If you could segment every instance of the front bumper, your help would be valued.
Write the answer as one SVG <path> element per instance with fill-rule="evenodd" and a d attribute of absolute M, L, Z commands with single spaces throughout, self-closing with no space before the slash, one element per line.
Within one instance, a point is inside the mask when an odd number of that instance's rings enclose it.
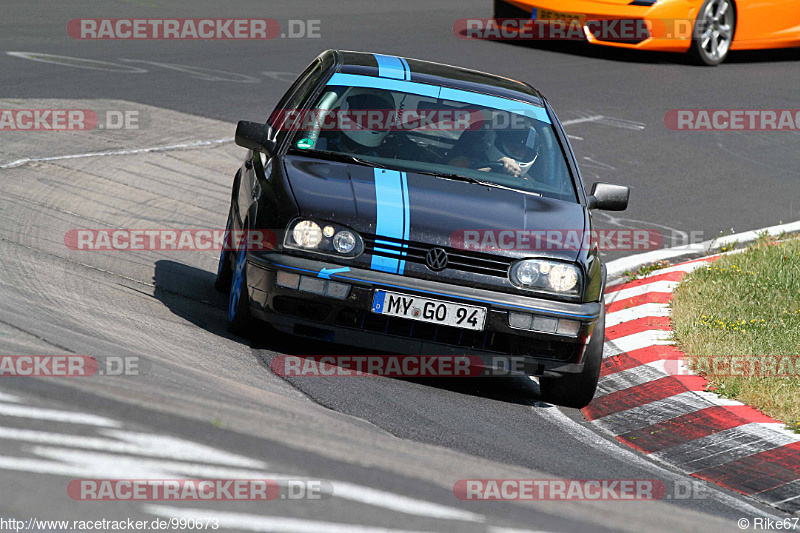
<path fill-rule="evenodd" d="M 253 315 L 272 324 L 276 328 L 287 333 L 376 350 L 380 352 L 426 355 L 475 355 L 481 358 L 485 366 L 499 370 L 508 370 L 503 366 L 509 355 L 516 359 L 515 368 L 528 375 L 553 376 L 582 371 L 584 351 L 601 311 L 601 302 L 574 303 L 503 293 L 361 269 L 327 273 L 342 266 L 280 253 L 250 253 L 247 265 L 248 294 Z M 412 295 L 483 307 L 487 310 L 486 324 L 483 332 L 434 325 L 408 319 L 375 314 L 371 310 L 376 288 Z M 508 315 L 511 311 L 528 313 L 538 316 L 579 321 L 580 325 L 577 335 L 571 336 L 517 329 L 509 326 Z M 327 279 L 350 286 L 348 297 L 340 299 L 278 286 L 275 279 L 279 271 L 320 279 Z"/>
<path fill-rule="evenodd" d="M 598 31 L 587 31 L 585 36 L 588 43 L 621 48 L 685 53 L 691 45 L 692 33 L 699 3 L 686 0 L 667 2 L 657 2 L 651 6 L 642 6 L 606 3 L 584 0 L 571 0 L 567 2 L 560 0 L 495 0 L 497 4 L 508 6 L 507 12 L 515 13 L 514 17 L 531 18 L 534 9 L 579 15 L 585 20 L 593 21 L 591 28 Z M 633 23 L 637 25 L 640 20 L 650 28 L 649 34 L 640 38 L 628 39 L 614 39 L 615 26 L 605 25 L 604 21 L 611 23 L 615 21 Z M 633 37 L 640 36 L 640 31 L 633 30 Z"/>

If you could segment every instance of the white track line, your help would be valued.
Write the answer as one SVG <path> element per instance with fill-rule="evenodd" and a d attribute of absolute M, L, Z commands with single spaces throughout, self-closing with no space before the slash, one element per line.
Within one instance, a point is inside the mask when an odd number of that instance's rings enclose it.
<path fill-rule="evenodd" d="M 208 520 L 219 524 L 219 528 L 261 532 L 296 533 L 409 533 L 413 530 L 404 530 L 339 523 L 280 517 L 274 517 L 252 514 L 225 512 L 204 509 L 166 506 L 149 504 L 143 506 L 143 510 L 150 514 L 164 518 L 195 519 Z"/>
<path fill-rule="evenodd" d="M 683 359 L 661 359 L 603 376 L 599 380 L 597 397 L 613 392 L 625 389 L 669 376 L 680 376 L 695 375 L 689 366 L 687 361 Z M 670 365 L 669 372 L 666 367 L 668 360 Z"/>
<path fill-rule="evenodd" d="M 334 496 L 403 513 L 442 519 L 459 520 L 474 522 L 485 522 L 484 516 L 455 508 L 403 496 L 396 494 L 361 486 L 346 482 L 332 481 Z"/>
<path fill-rule="evenodd" d="M 615 435 L 622 435 L 629 432 L 640 429 L 684 415 L 696 412 L 709 407 L 724 405 L 724 399 L 718 398 L 716 394 L 702 391 L 687 391 L 666 398 L 610 414 L 592 421 Z M 743 405 L 739 402 L 728 401 L 727 405 Z"/>
<path fill-rule="evenodd" d="M 800 435 L 793 435 L 775 432 L 773 428 L 774 424 L 751 423 L 728 429 L 682 444 L 652 454 L 668 462 L 679 465 L 684 469 L 691 472 L 695 472 L 719 466 L 746 457 L 800 441 Z"/>
<path fill-rule="evenodd" d="M 0 392 L 0 402 L 15 403 L 20 403 L 21 399 L 17 396 Z"/>
<path fill-rule="evenodd" d="M 0 403 L 0 416 L 18 417 L 39 420 L 44 420 L 76 424 L 81 424 L 102 427 L 112 427 L 117 428 L 123 426 L 119 422 L 107 418 L 89 414 L 80 413 L 25 406 Z"/>
<path fill-rule="evenodd" d="M 152 504 L 145 504 L 142 509 L 147 513 L 165 518 L 218 520 L 219 526 L 224 528 L 263 532 L 308 533 L 397 533 L 411 531 L 415 533 L 420 533 L 419 530 L 403 530 L 329 522 L 241 513 L 221 512 L 204 509 L 195 509 Z M 547 532 L 489 526 L 485 529 L 487 533 L 545 533 Z"/>
<path fill-rule="evenodd" d="M 176 459 L 186 461 L 194 461 L 252 468 L 266 468 L 265 463 L 180 439 L 158 435 L 113 431 L 107 433 L 119 440 L 94 437 L 89 437 L 15 428 L 0 426 L 0 439 L 26 442 L 56 446 L 79 448 L 120 454 L 141 455 L 152 457 Z"/>
<path fill-rule="evenodd" d="M 755 494 L 760 498 L 773 502 L 773 504 L 778 505 L 783 504 L 797 500 L 800 504 L 800 481 L 793 481 L 783 485 Z"/>
<path fill-rule="evenodd" d="M 191 476 L 204 479 L 270 479 L 279 483 L 291 480 L 303 479 L 307 476 L 279 474 L 255 470 L 246 470 L 200 464 L 122 456 L 103 453 L 39 446 L 32 448 L 32 453 L 48 460 L 27 460 L 14 463 L 19 458 L 0 456 L 0 469 L 28 471 L 58 475 L 69 475 L 103 479 L 158 479 L 172 475 Z M 328 480 L 333 488 L 333 497 L 340 498 L 410 515 L 441 519 L 459 520 L 481 523 L 485 521 L 485 516 L 459 509 L 343 481 Z"/>
<path fill-rule="evenodd" d="M 606 329 L 638 318 L 665 317 L 669 316 L 670 308 L 668 304 L 658 303 L 647 303 L 606 314 Z"/>
<path fill-rule="evenodd" d="M 647 330 L 614 339 L 611 342 L 621 351 L 626 353 L 640 349 L 658 345 L 670 345 L 675 342 L 671 339 L 671 332 L 663 330 Z"/>
<path fill-rule="evenodd" d="M 15 167 L 34 162 L 44 162 L 80 158 L 125 155 L 133 155 L 142 153 L 167 151 L 186 148 L 193 148 L 203 146 L 228 143 L 233 141 L 233 138 L 221 139 L 170 145 L 133 149 L 124 149 L 109 151 L 95 152 L 38 158 L 24 158 L 8 163 L 0 164 L 0 169 L 6 169 Z"/>
<path fill-rule="evenodd" d="M 617 301 L 644 295 L 651 292 L 662 293 L 672 293 L 679 282 L 673 281 L 662 281 L 664 280 L 623 289 L 606 294 L 605 300 L 607 304 Z"/>
<path fill-rule="evenodd" d="M 566 120 L 561 123 L 565 127 L 577 124 L 592 122 L 619 128 L 640 131 L 646 129 L 646 124 L 638 122 L 602 115 L 591 115 L 589 116 Z"/>
<path fill-rule="evenodd" d="M 639 366 L 601 377 L 598 384 L 598 388 L 594 398 L 598 398 L 605 395 L 648 383 L 667 376 L 664 372 L 649 365 Z"/>
<path fill-rule="evenodd" d="M 572 435 L 577 439 L 596 449 L 601 453 L 638 467 L 643 468 L 659 476 L 662 481 L 666 483 L 670 481 L 685 483 L 686 476 L 664 468 L 628 448 L 607 440 L 592 429 L 576 422 L 557 409 L 558 408 L 532 408 L 533 412 L 557 426 L 564 432 Z M 740 512 L 745 516 L 768 516 L 775 520 L 784 518 L 786 515 L 772 515 L 748 503 L 721 490 L 715 485 L 708 483 L 704 483 L 706 492 L 713 495 L 718 502 Z"/>
<path fill-rule="evenodd" d="M 769 235 L 776 236 L 784 233 L 800 232 L 800 221 L 777 225 L 761 229 L 724 236 L 699 243 L 677 247 L 661 249 L 625 257 L 607 263 L 607 274 L 610 279 L 617 277 L 626 271 L 631 271 L 645 264 L 678 257 L 694 253 L 707 253 L 715 249 L 739 243 L 752 242 L 765 232 Z M 657 271 L 661 273 L 675 270 L 674 269 L 666 269 Z"/>
<path fill-rule="evenodd" d="M 533 530 L 514 529 L 512 528 L 498 527 L 491 526 L 486 529 L 487 533 L 548 533 L 541 530 L 531 531 Z"/>
<path fill-rule="evenodd" d="M 562 126 L 568 126 L 581 123 L 592 122 L 596 122 L 606 118 L 602 115 L 594 115 L 588 117 L 566 120 L 561 122 Z"/>

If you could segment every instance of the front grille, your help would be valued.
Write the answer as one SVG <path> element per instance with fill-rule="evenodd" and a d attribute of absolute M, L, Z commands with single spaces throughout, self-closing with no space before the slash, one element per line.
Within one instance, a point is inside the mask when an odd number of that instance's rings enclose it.
<path fill-rule="evenodd" d="M 310 302 L 304 299 L 285 296 L 275 296 L 272 303 L 273 310 L 281 314 L 297 317 L 320 322 L 326 320 L 331 311 L 331 305 Z"/>
<path fill-rule="evenodd" d="M 337 325 L 355 328 L 366 331 L 419 340 L 433 342 L 470 349 L 485 350 L 506 354 L 509 346 L 507 337 L 502 333 L 487 331 L 472 331 L 454 327 L 437 325 L 396 317 L 388 316 L 360 310 L 344 309 L 337 314 L 336 321 Z"/>
<path fill-rule="evenodd" d="M 627 20 L 613 21 L 610 22 L 605 20 L 593 21 L 594 23 L 587 26 L 594 37 L 599 41 L 633 45 L 638 44 L 650 38 L 650 32 L 645 20 L 639 19 L 625 19 Z M 634 29 L 627 29 L 623 30 L 618 26 L 615 30 L 613 26 L 609 27 L 603 25 L 615 22 L 623 23 L 633 21 Z"/>
<path fill-rule="evenodd" d="M 509 268 L 514 259 L 483 253 L 444 247 L 448 255 L 448 263 L 447 268 L 474 273 L 507 278 Z M 438 246 L 433 245 L 384 237 L 377 237 L 373 235 L 363 235 L 365 251 L 373 255 L 390 258 L 399 258 L 407 262 L 425 265 L 428 251 Z"/>
<path fill-rule="evenodd" d="M 583 345 L 560 341 L 544 341 L 501 332 L 487 331 L 473 331 L 447 326 L 443 326 L 347 308 L 340 311 L 335 318 L 336 325 L 372 332 L 470 349 L 494 352 L 507 355 L 529 356 L 564 361 L 575 361 Z"/>

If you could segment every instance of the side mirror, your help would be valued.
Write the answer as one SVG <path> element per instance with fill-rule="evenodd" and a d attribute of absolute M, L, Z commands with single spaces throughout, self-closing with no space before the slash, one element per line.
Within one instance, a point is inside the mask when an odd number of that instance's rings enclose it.
<path fill-rule="evenodd" d="M 610 211 L 624 211 L 628 206 L 630 191 L 629 187 L 605 183 L 594 183 L 592 187 L 590 196 L 588 198 L 588 205 L 589 209 L 596 209 Z"/>
<path fill-rule="evenodd" d="M 277 148 L 275 141 L 270 139 L 271 135 L 271 128 L 264 124 L 255 122 L 243 121 L 239 121 L 237 125 L 235 136 L 235 144 L 254 151 L 263 152 L 270 156 L 274 156 Z"/>

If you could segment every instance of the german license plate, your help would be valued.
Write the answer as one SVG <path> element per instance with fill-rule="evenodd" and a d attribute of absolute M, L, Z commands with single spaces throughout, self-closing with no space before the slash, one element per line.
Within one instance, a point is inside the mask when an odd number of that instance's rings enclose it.
<path fill-rule="evenodd" d="M 484 329 L 486 314 L 486 309 L 482 307 L 453 303 L 444 301 L 378 290 L 374 295 L 372 309 L 373 313 L 399 317 L 430 323 L 480 331 Z"/>
<path fill-rule="evenodd" d="M 542 9 L 538 9 L 538 17 L 540 20 L 555 21 L 562 21 L 569 24 L 574 23 L 583 24 L 584 15 L 573 13 L 559 12 Z"/>

